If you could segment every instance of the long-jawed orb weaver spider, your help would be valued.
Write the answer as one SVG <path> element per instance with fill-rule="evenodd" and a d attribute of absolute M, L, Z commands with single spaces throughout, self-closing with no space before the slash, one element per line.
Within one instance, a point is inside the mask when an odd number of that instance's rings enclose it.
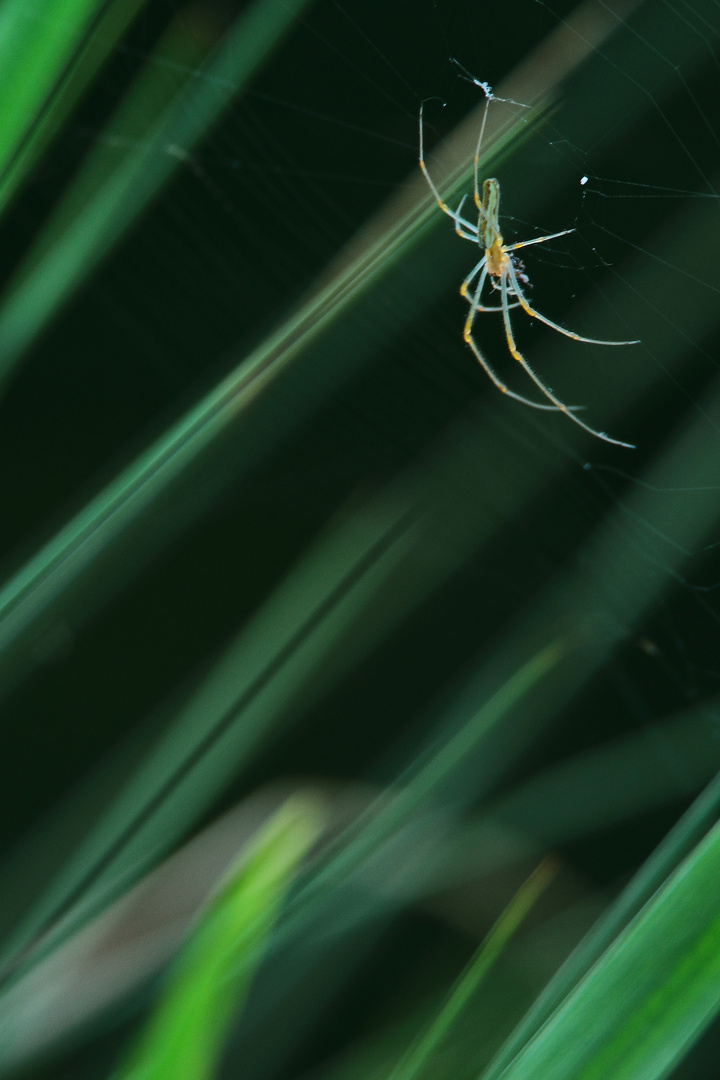
<path fill-rule="evenodd" d="M 581 342 L 603 345 L 626 345 L 640 343 L 636 341 L 606 341 L 584 337 L 557 324 L 533 308 L 526 298 L 523 287 L 528 281 L 514 253 L 524 247 L 547 242 L 573 232 L 569 229 L 505 246 L 499 227 L 500 186 L 496 178 L 479 181 L 479 161 L 490 101 L 494 98 L 488 86 L 477 83 L 484 89 L 487 98 L 474 157 L 474 200 L 478 215 L 477 226 L 461 214 L 467 195 L 463 196 L 456 212 L 442 199 L 429 173 L 424 158 L 423 105 L 419 109 L 419 162 L 420 168 L 440 209 L 454 221 L 456 234 L 477 244 L 484 254 L 461 285 L 460 292 L 469 304 L 469 311 L 464 324 L 463 337 L 489 378 L 502 393 L 531 407 L 562 412 L 587 432 L 611 444 L 634 449 L 634 445 L 620 441 L 592 428 L 577 416 L 575 410 L 582 407 L 566 405 L 544 384 L 517 348 L 510 320 L 510 309 L 520 307 L 530 316 L 569 338 Z M 510 390 L 499 378 L 482 353 L 473 336 L 474 323 L 478 313 L 502 312 L 508 350 L 551 404 L 543 404 L 524 397 Z M 500 305 L 483 304 L 482 295 L 489 278 L 493 290 L 500 292 Z"/>

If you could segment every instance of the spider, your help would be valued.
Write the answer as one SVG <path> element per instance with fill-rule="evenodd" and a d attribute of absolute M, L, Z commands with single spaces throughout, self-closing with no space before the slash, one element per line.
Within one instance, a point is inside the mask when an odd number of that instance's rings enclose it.
<path fill-rule="evenodd" d="M 484 253 L 461 285 L 460 292 L 469 305 L 469 311 L 464 324 L 463 337 L 493 384 L 504 394 L 533 408 L 562 412 L 587 432 L 611 444 L 629 448 L 633 446 L 592 428 L 574 413 L 583 406 L 569 406 L 560 401 L 533 370 L 516 346 L 510 319 L 510 309 L 520 307 L 527 314 L 567 337 L 580 342 L 604 345 L 624 345 L 640 343 L 636 341 L 604 341 L 584 337 L 557 324 L 533 308 L 527 300 L 523 287 L 529 284 L 519 259 L 515 254 L 521 248 L 550 241 L 575 231 L 570 229 L 507 245 L 503 241 L 499 226 L 500 184 L 492 177 L 479 182 L 479 160 L 492 93 L 484 84 L 480 84 L 485 91 L 487 98 L 474 158 L 474 200 L 478 215 L 477 226 L 461 215 L 467 195 L 463 196 L 456 212 L 443 199 L 429 174 L 424 158 L 423 109 L 421 104 L 419 120 L 419 162 L 420 168 L 440 209 L 454 221 L 457 235 L 478 245 Z M 525 398 L 509 389 L 499 378 L 483 355 L 473 336 L 474 325 L 477 313 L 502 312 L 508 350 L 551 404 L 545 404 Z M 500 292 L 500 302 L 496 306 L 483 303 L 483 291 L 489 278 L 493 290 Z"/>

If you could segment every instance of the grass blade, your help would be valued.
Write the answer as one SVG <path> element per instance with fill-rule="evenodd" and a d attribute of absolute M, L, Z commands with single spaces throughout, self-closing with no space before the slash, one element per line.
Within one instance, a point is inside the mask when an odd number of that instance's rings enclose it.
<path fill-rule="evenodd" d="M 228 35 L 212 53 L 198 72 L 193 69 L 198 57 L 183 59 L 191 74 L 170 103 L 162 100 L 168 89 L 161 64 L 149 64 L 118 112 L 115 121 L 123 137 L 129 128 L 136 137 L 118 159 L 102 143 L 89 160 L 9 290 L 0 309 L 0 334 L 4 342 L 0 379 L 6 379 L 26 349 L 73 292 L 139 216 L 193 146 L 202 137 L 272 49 L 306 0 L 258 0 L 238 18 Z M 186 52 L 189 40 L 181 18 L 160 47 L 160 60 L 177 62 L 178 40 L 181 36 Z M 137 142 L 139 118 L 142 119 L 142 142 Z"/>
<path fill-rule="evenodd" d="M 556 1080 L 662 1080 L 704 1030 L 720 1006 L 720 825 L 716 825 L 609 949 L 538 1034 L 501 1075 L 504 1080 L 534 1080 L 551 1076 Z"/>
<path fill-rule="evenodd" d="M 11 0 L 2 6 L 0 13 L 0 99 L 2 103 L 0 132 L 0 205 L 6 200 L 8 177 L 12 163 L 37 122 L 64 70 L 71 62 L 96 18 L 106 5 L 105 0 L 37 0 L 32 4 L 19 0 Z"/>
<path fill-rule="evenodd" d="M 447 1000 L 427 1030 L 402 1059 L 390 1075 L 390 1080 L 415 1080 L 440 1045 L 445 1040 L 459 1016 L 468 1004 L 476 990 L 516 932 L 543 891 L 549 885 L 557 870 L 557 865 L 552 859 L 545 859 L 523 884 L 494 925 L 452 990 Z"/>
<path fill-rule="evenodd" d="M 230 1022 L 247 990 L 297 866 L 317 838 L 321 827 L 318 807 L 306 799 L 297 798 L 286 803 L 260 834 L 249 856 L 245 856 L 205 915 L 178 960 L 161 1001 L 127 1064 L 114 1073 L 114 1080 L 170 1080 L 181 1076 L 186 1080 L 203 1080 L 211 1074 Z"/>

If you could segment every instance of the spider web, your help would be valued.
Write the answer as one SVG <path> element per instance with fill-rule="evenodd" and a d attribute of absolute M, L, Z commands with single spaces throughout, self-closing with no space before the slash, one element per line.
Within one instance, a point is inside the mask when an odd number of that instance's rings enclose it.
<path fill-rule="evenodd" d="M 277 332 L 318 282 L 337 279 L 347 252 L 369 247 L 383 213 L 402 217 L 405 197 L 420 209 L 403 253 L 388 248 L 366 293 L 307 345 L 307 362 L 259 402 L 150 524 L 122 563 L 97 574 L 98 606 L 61 602 L 38 621 L 3 686 L 13 780 L 4 792 L 6 931 L 37 897 L 36 876 L 51 882 L 86 836 L 78 804 L 100 819 L 114 796 L 247 626 L 330 532 L 345 529 L 348 547 L 398 512 L 425 522 L 380 590 L 338 632 L 338 651 L 308 671 L 272 732 L 154 840 L 160 852 L 256 787 L 288 773 L 383 787 L 447 724 L 456 702 L 483 698 L 535 648 L 560 641 L 570 652 L 567 673 L 529 716 L 470 759 L 447 808 L 477 811 L 494 800 L 496 819 L 543 848 L 555 845 L 582 879 L 573 896 L 593 908 L 645 859 L 719 767 L 720 595 L 717 208 L 720 144 L 717 85 L 720 10 L 715 2 L 483 4 L 457 0 L 394 3 L 318 0 L 304 9 L 264 66 L 193 146 L 164 145 L 170 178 L 30 343 L 6 390 L 0 429 L 3 580 L 9 582 L 139 454 Z M 489 137 L 487 166 L 502 183 L 501 225 L 506 244 L 572 228 L 572 234 L 522 251 L 532 304 L 549 317 L 587 337 L 642 339 L 635 349 L 610 350 L 568 341 L 534 321 L 513 317 L 521 350 L 562 400 L 583 405 L 589 424 L 638 446 L 629 452 L 583 436 L 565 417 L 527 409 L 497 393 L 461 340 L 466 306 L 457 291 L 475 256 L 434 206 L 417 170 L 418 106 L 425 100 L 427 162 L 445 198 L 456 194 L 452 137 L 461 138 L 470 169 L 483 93 L 449 58 L 502 96 L 520 68 L 529 87 L 548 55 L 563 63 L 576 48 L 582 54 L 539 115 L 511 101 L 492 101 L 493 122 L 518 127 L 500 154 Z M 4 281 L 8 290 L 85 163 L 99 151 L 141 161 L 149 143 L 141 122 L 119 127 L 117 105 L 148 71 L 168 98 L 189 84 L 212 86 L 198 41 L 222 38 L 240 11 L 233 5 L 181 10 L 150 2 L 112 55 L 94 93 L 83 98 L 3 220 Z M 500 318 L 477 320 L 476 336 L 502 378 L 520 394 L 532 392 L 507 351 Z M 96 851 L 79 893 L 91 897 L 116 879 Z M 475 936 L 488 916 L 454 910 L 454 923 Z M 112 858 L 144 835 L 129 818 Z M 296 1068 L 318 1064 L 310 1049 Z"/>

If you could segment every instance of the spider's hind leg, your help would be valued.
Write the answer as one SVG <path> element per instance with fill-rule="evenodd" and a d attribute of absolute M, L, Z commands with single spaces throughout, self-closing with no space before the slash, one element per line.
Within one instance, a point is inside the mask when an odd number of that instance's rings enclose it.
<path fill-rule="evenodd" d="M 555 409 L 564 413 L 575 423 L 589 433 L 606 442 L 628 448 L 634 448 L 633 444 L 629 444 L 609 437 L 606 433 L 595 430 L 575 415 L 576 407 L 565 405 L 540 378 L 517 348 L 512 329 L 507 298 L 508 293 L 506 279 L 503 277 L 503 291 L 502 296 L 504 325 L 508 347 L 512 355 L 546 398 L 551 402 Z M 523 297 L 522 291 L 514 278 L 514 273 L 510 267 L 508 273 L 515 287 L 516 294 L 522 301 Z M 526 302 L 521 305 L 527 311 Z"/>

